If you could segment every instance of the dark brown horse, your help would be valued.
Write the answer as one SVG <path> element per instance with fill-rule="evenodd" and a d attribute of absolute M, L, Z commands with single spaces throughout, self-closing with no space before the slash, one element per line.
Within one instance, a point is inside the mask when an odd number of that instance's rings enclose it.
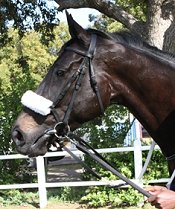
<path fill-rule="evenodd" d="M 67 14 L 70 34 L 72 38 L 62 48 L 57 59 L 36 91 L 37 94 L 53 102 L 51 112 L 43 115 L 29 107 L 24 109 L 17 119 L 12 132 L 13 139 L 19 152 L 31 156 L 43 155 L 47 152 L 49 144 L 54 144 L 55 137 L 49 132 L 55 125 L 58 120 L 70 125 L 71 131 L 80 126 L 83 122 L 88 121 L 100 115 L 103 110 L 111 104 L 115 103 L 126 106 L 141 123 L 160 147 L 163 153 L 168 160 L 170 174 L 175 167 L 175 64 L 174 57 L 156 48 L 149 45 L 135 35 L 127 32 L 108 34 L 95 30 L 86 30 L 74 21 L 70 15 Z"/>

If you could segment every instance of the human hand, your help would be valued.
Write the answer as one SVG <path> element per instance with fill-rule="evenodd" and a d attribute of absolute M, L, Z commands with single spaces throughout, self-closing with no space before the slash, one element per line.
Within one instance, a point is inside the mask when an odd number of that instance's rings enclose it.
<path fill-rule="evenodd" d="M 145 189 L 152 195 L 148 198 L 148 202 L 150 202 L 152 206 L 153 206 L 159 209 L 174 209 L 175 207 L 175 192 L 168 189 L 164 187 L 158 186 L 151 186 L 153 187 L 149 187 Z"/>

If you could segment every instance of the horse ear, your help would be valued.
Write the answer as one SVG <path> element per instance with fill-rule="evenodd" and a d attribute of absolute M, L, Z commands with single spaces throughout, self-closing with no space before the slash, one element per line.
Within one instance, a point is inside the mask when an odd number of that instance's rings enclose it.
<path fill-rule="evenodd" d="M 71 14 L 69 14 L 66 10 L 66 15 L 69 28 L 69 32 L 72 38 L 78 39 L 84 42 L 84 43 L 89 42 L 89 35 L 85 29 L 83 28 L 73 19 Z"/>

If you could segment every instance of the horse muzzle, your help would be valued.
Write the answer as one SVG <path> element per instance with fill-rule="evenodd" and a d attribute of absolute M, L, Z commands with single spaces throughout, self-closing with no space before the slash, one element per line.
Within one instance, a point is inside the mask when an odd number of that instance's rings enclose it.
<path fill-rule="evenodd" d="M 36 138 L 36 136 L 23 133 L 22 131 L 17 128 L 14 128 L 12 132 L 12 138 L 16 146 L 17 151 L 22 154 L 24 155 L 28 155 L 30 157 L 35 157 L 40 155 L 44 155 L 48 150 L 48 147 L 53 137 L 53 134 L 45 132 L 44 133 L 39 135 Z"/>
<path fill-rule="evenodd" d="M 67 134 L 70 130 L 69 126 L 62 123 L 57 123 L 54 128 L 49 128 L 43 131 L 40 131 L 40 135 L 36 134 L 38 133 L 28 134 L 24 133 L 23 131 L 16 127 L 12 130 L 12 138 L 16 146 L 17 151 L 22 154 L 27 155 L 30 157 L 35 157 L 41 155 L 45 155 L 48 150 L 52 144 L 55 147 L 59 147 L 64 146 L 64 140 Z"/>

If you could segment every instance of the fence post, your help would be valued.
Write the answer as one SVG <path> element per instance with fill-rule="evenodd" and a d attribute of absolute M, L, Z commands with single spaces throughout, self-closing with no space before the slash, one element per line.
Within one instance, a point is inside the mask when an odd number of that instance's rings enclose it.
<path fill-rule="evenodd" d="M 139 179 L 140 174 L 142 170 L 142 154 L 141 147 L 141 143 L 139 139 L 136 139 L 134 142 L 134 156 L 135 172 L 135 179 Z"/>
<path fill-rule="evenodd" d="M 37 165 L 37 172 L 38 184 L 39 198 L 40 208 L 42 208 L 46 207 L 47 203 L 47 197 L 46 182 L 45 168 L 44 161 L 44 157 L 40 156 L 39 155 L 36 159 Z"/>
<path fill-rule="evenodd" d="M 135 174 L 135 178 L 136 180 L 139 179 L 139 176 L 142 170 L 142 149 L 141 140 L 140 142 L 142 134 L 141 133 L 141 128 L 140 124 L 138 120 L 135 120 L 131 128 L 132 135 L 132 139 L 134 139 L 134 164 Z"/>

